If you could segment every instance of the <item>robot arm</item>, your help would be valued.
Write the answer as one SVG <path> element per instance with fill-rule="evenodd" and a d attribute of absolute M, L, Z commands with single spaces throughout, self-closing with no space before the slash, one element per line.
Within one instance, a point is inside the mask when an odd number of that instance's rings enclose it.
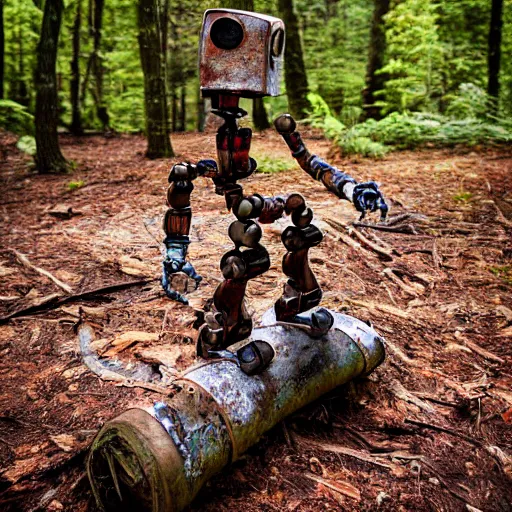
<path fill-rule="evenodd" d="M 357 183 L 355 179 L 325 161 L 319 157 L 310 153 L 296 130 L 296 122 L 288 113 L 278 117 L 274 122 L 275 127 L 285 141 L 292 152 L 292 155 L 303 169 L 314 179 L 322 182 L 326 188 L 338 197 L 349 201 L 353 203 L 357 211 L 361 212 L 360 220 L 364 218 L 366 211 L 381 211 L 381 220 L 386 219 L 388 207 L 378 186 L 375 182 Z"/>
<path fill-rule="evenodd" d="M 192 181 L 199 176 L 214 177 L 217 171 L 216 163 L 212 160 L 202 160 L 196 165 L 185 163 L 175 164 L 171 169 L 168 180 L 170 184 L 167 193 L 167 202 L 169 207 L 164 217 L 163 228 L 166 235 L 164 240 L 165 250 L 162 278 L 162 287 L 169 298 L 187 304 L 187 300 L 182 294 L 187 291 L 187 278 L 183 279 L 183 274 L 194 280 L 196 289 L 202 278 L 196 272 L 192 264 L 186 260 L 190 240 L 189 236 L 192 214 L 190 203 L 190 196 L 194 187 Z"/>

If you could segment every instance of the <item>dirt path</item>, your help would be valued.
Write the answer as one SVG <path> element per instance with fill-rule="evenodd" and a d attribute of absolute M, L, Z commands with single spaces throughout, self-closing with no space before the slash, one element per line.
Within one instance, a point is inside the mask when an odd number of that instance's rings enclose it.
<path fill-rule="evenodd" d="M 368 379 L 344 387 L 279 425 L 245 456 L 204 488 L 191 510 L 298 511 L 339 510 L 512 511 L 512 349 L 512 153 L 485 149 L 473 152 L 433 151 L 395 153 L 382 161 L 336 161 L 350 168 L 356 178 L 378 180 L 391 204 L 391 216 L 407 214 L 395 233 L 359 227 L 347 229 L 358 217 L 350 205 L 336 199 L 298 169 L 275 133 L 256 135 L 252 151 L 264 170 L 288 160 L 289 171 L 254 175 L 243 185 L 247 191 L 272 195 L 295 191 L 304 193 L 326 235 L 322 245 L 311 252 L 312 264 L 325 292 L 324 305 L 370 321 L 389 341 L 387 362 Z M 193 196 L 194 214 L 190 258 L 205 279 L 187 307 L 168 301 L 159 288 L 161 226 L 169 161 L 145 161 L 143 137 L 62 139 L 65 155 L 77 163 L 77 171 L 67 176 L 37 176 L 29 169 L 28 159 L 14 150 L 12 136 L 0 133 L 1 178 L 0 317 L 18 316 L 0 323 L 0 511 L 94 510 L 84 472 L 86 448 L 103 422 L 133 404 L 151 403 L 160 396 L 155 392 L 101 381 L 82 364 L 73 327 L 81 313 L 96 329 L 96 349 L 126 362 L 147 361 L 169 376 L 193 362 L 194 309 L 201 309 L 220 281 L 219 258 L 230 246 L 226 231 L 231 219 L 209 181 L 197 179 Z M 272 257 L 271 271 L 250 283 L 249 296 L 257 317 L 275 302 L 284 280 L 279 267 L 284 249 L 279 239 L 284 224 L 265 227 L 264 242 Z M 173 144 L 181 161 L 213 157 L 214 135 L 174 135 Z M 17 251 L 71 288 L 71 295 L 129 281 L 148 281 L 122 290 L 62 302 L 70 293 L 22 262 Z M 326 157 L 329 144 L 309 133 L 311 148 Z M 334 489 L 345 482 L 356 488 L 351 497 Z M 22 309 L 43 304 L 47 309 L 35 315 Z M 137 331 L 134 341 L 122 351 L 128 331 Z M 336 453 L 336 447 L 350 448 L 352 455 Z"/>

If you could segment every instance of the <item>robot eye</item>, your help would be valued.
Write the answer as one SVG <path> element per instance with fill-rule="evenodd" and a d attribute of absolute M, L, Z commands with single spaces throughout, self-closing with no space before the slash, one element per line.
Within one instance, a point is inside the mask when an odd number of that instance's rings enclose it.
<path fill-rule="evenodd" d="M 210 37 L 213 43 L 217 48 L 225 50 L 231 50 L 237 48 L 241 43 L 244 37 L 244 32 L 240 23 L 231 18 L 226 17 L 217 19 L 212 25 L 210 31 Z"/>
<path fill-rule="evenodd" d="M 279 57 L 283 49 L 284 43 L 284 32 L 280 27 L 272 36 L 271 46 L 272 52 L 272 56 L 275 57 Z"/>

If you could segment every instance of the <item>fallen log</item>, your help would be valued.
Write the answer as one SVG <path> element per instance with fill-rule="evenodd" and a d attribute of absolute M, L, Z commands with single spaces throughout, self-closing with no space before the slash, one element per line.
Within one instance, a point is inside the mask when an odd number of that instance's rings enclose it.
<path fill-rule="evenodd" d="M 267 341 L 275 351 L 275 358 L 267 370 L 257 376 L 248 376 L 230 359 L 208 360 L 190 368 L 174 381 L 174 395 L 164 403 L 160 402 L 149 408 L 133 408 L 106 423 L 93 442 L 87 464 L 87 471 L 98 506 L 105 511 L 123 510 L 128 502 L 136 510 L 155 512 L 180 511 L 189 504 L 207 480 L 241 455 L 267 431 L 295 411 L 335 388 L 357 377 L 371 373 L 384 359 L 384 344 L 378 334 L 366 324 L 349 316 L 336 313 L 333 328 L 321 339 L 312 339 L 304 330 L 288 325 L 277 325 L 272 309 L 264 317 L 262 326 L 253 330 L 252 339 Z"/>

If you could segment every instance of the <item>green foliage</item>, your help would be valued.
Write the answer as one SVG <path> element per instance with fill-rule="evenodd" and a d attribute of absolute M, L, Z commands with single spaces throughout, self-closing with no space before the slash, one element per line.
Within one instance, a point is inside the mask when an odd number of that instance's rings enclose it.
<path fill-rule="evenodd" d="M 280 172 L 287 171 L 293 168 L 294 164 L 292 159 L 283 159 L 274 157 L 267 154 L 259 154 L 254 157 L 258 165 L 257 172 L 267 174 L 271 174 Z"/>
<path fill-rule="evenodd" d="M 472 146 L 494 144 L 504 144 L 512 142 L 512 123 L 498 120 L 487 121 L 475 118 L 455 119 L 437 114 L 415 113 L 402 114 L 395 111 L 379 121 L 371 119 L 363 123 L 355 125 L 348 129 L 339 121 L 328 114 L 323 118 L 319 115 L 313 116 L 308 120 L 312 126 L 322 129 L 325 135 L 339 147 L 343 154 L 349 155 L 354 154 L 376 158 L 380 158 L 394 148 L 401 149 L 410 149 L 420 147 L 451 147 L 457 145 Z M 462 196 L 457 200 L 464 200 Z"/>
<path fill-rule="evenodd" d="M 379 142 L 375 142 L 371 138 L 364 136 L 359 136 L 350 129 L 346 134 L 337 140 L 337 144 L 343 155 L 357 155 L 365 157 L 376 158 L 376 159 L 384 157 L 392 148 L 387 147 Z"/>
<path fill-rule="evenodd" d="M 10 100 L 0 100 L 0 127 L 12 132 L 20 135 L 31 134 L 34 132 L 34 117 L 28 112 L 26 107 Z"/>
<path fill-rule="evenodd" d="M 510 265 L 501 265 L 503 266 L 498 266 L 490 267 L 489 269 L 493 274 L 501 279 L 507 284 L 512 285 L 512 266 Z"/>
<path fill-rule="evenodd" d="M 458 119 L 488 119 L 488 113 L 492 111 L 494 100 L 487 95 L 486 91 L 474 84 L 470 83 L 464 83 L 459 86 L 458 93 L 447 97 L 449 104 L 446 113 L 451 117 Z"/>
<path fill-rule="evenodd" d="M 71 181 L 67 184 L 67 188 L 70 192 L 81 188 L 84 186 L 85 186 L 85 182 L 82 180 L 78 180 L 80 181 Z"/>
<path fill-rule="evenodd" d="M 487 0 L 393 0 L 385 22 L 387 45 L 386 64 L 381 71 L 387 78 L 385 86 L 378 96 L 378 103 L 385 113 L 399 112 L 410 117 L 400 129 L 393 126 L 391 131 L 410 133 L 390 138 L 421 145 L 426 131 L 433 130 L 451 142 L 469 133 L 470 141 L 493 138 L 504 127 L 511 129 L 501 118 L 494 130 L 488 116 L 493 106 L 485 95 L 487 80 L 487 45 L 491 3 Z M 370 25 L 374 3 L 367 0 L 338 1 L 294 0 L 303 40 L 304 55 L 313 103 L 311 117 L 333 139 L 358 123 L 362 112 L 361 92 L 365 85 Z M 144 130 L 143 79 L 137 38 L 136 5 L 132 0 L 110 0 L 105 3 L 100 57 L 104 68 L 104 100 L 109 112 L 112 127 L 121 132 L 135 132 Z M 179 115 L 182 90 L 186 92 L 186 129 L 195 129 L 198 109 L 198 89 L 197 54 L 203 9 L 219 6 L 212 0 L 201 2 L 169 0 L 169 17 L 167 27 L 169 104 Z M 25 114 L 33 113 L 35 108 L 35 88 L 33 83 L 42 12 L 32 0 L 4 0 L 6 98 L 26 106 Z M 71 122 L 70 90 L 72 45 L 72 30 L 78 0 L 66 0 L 57 60 L 57 82 L 61 123 L 65 126 Z M 92 50 L 92 36 L 88 21 L 89 0 L 82 0 L 82 14 L 80 68 L 83 124 L 86 129 L 102 129 L 96 114 L 94 75 L 87 72 Z M 500 117 L 512 119 L 512 59 L 506 57 L 512 54 L 512 0 L 504 0 L 501 72 Z M 282 86 L 282 96 L 264 100 L 271 118 L 287 110 L 286 90 Z M 379 143 L 372 134 L 360 135 L 357 128 L 353 135 L 345 137 L 347 149 L 368 146 L 368 139 Z M 277 15 L 277 3 L 273 0 L 254 0 L 255 11 Z M 421 120 L 407 114 L 411 112 L 426 112 L 446 116 Z M 444 128 L 427 128 L 430 121 L 439 121 Z M 6 128 L 5 115 L 0 105 L 0 125 Z M 33 133 L 23 127 L 19 133 Z"/>
<path fill-rule="evenodd" d="M 394 8 L 385 16 L 388 62 L 380 72 L 389 75 L 384 91 L 380 92 L 381 100 L 376 103 L 383 107 L 383 112 L 415 110 L 423 109 L 432 110 L 434 100 L 443 95 L 443 82 L 441 72 L 443 68 L 443 46 L 439 39 L 437 23 L 438 17 L 436 4 L 430 0 L 406 0 L 396 3 Z"/>
<path fill-rule="evenodd" d="M 507 143 L 512 141 L 512 131 L 505 126 L 495 123 L 486 122 L 475 119 L 454 120 L 442 115 L 416 113 L 402 114 L 396 112 L 379 121 L 369 120 L 352 128 L 358 136 L 368 137 L 375 141 L 402 149 L 408 149 L 423 146 L 450 147 L 458 144 L 472 146 L 483 144 L 492 144 Z"/>
<path fill-rule="evenodd" d="M 462 191 L 457 194 L 453 196 L 454 201 L 456 202 L 463 203 L 467 203 L 472 199 L 473 195 L 471 192 L 466 191 Z"/>
<path fill-rule="evenodd" d="M 36 142 L 34 137 L 30 135 L 24 135 L 17 141 L 16 147 L 21 151 L 31 156 L 35 156 L 37 151 Z"/>

